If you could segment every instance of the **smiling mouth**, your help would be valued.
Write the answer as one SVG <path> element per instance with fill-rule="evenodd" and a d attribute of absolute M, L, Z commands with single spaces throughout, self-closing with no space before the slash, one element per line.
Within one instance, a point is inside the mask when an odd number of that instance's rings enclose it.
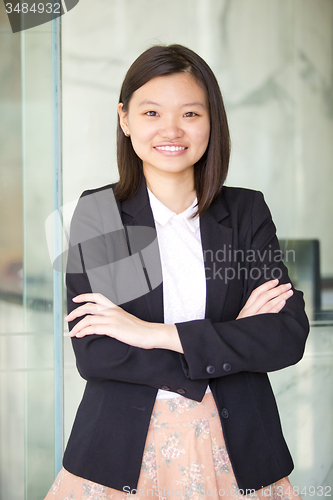
<path fill-rule="evenodd" d="M 168 146 L 156 146 L 155 149 L 162 151 L 182 151 L 188 148 L 186 147 Z"/>

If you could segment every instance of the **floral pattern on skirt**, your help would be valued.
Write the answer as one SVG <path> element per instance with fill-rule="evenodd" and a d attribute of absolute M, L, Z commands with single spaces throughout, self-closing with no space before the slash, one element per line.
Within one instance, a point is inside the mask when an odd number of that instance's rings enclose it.
<path fill-rule="evenodd" d="M 284 478 L 274 484 L 260 490 L 243 492 L 238 488 L 225 443 L 218 413 L 212 393 L 206 393 L 201 403 L 184 398 L 156 399 L 146 440 L 138 485 L 135 491 L 124 485 L 124 491 L 119 491 L 73 475 L 63 468 L 59 473 L 47 495 L 44 500 L 179 500 L 220 500 L 224 499 L 243 500 L 300 500 L 300 496 L 294 495 L 288 478 Z"/>

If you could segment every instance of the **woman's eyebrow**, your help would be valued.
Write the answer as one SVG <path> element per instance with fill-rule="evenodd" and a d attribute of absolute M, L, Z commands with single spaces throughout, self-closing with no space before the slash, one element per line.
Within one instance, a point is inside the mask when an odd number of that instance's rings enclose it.
<path fill-rule="evenodd" d="M 161 106 L 161 104 L 148 100 L 144 100 L 139 103 L 139 106 L 147 105 L 160 106 Z M 195 106 L 200 106 L 204 108 L 205 108 L 205 105 L 203 103 L 199 102 L 190 102 L 192 103 L 187 103 L 182 105 L 182 107 Z"/>
<path fill-rule="evenodd" d="M 161 105 L 157 103 L 152 101 L 146 100 L 144 100 L 140 102 L 139 105 L 139 106 L 146 105 L 150 105 L 159 106 Z"/>
<path fill-rule="evenodd" d="M 194 106 L 201 106 L 201 107 L 205 108 L 205 105 L 203 103 L 199 102 L 190 102 L 192 103 L 187 103 L 183 105 L 183 107 Z"/>

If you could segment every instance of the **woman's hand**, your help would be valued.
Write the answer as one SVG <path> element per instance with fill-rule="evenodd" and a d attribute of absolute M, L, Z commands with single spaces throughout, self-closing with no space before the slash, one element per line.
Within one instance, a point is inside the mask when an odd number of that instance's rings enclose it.
<path fill-rule="evenodd" d="M 259 314 L 268 313 L 279 313 L 286 303 L 287 299 L 293 295 L 293 291 L 290 283 L 277 286 L 279 281 L 278 278 L 274 280 L 271 280 L 261 285 L 252 292 L 245 305 L 240 312 L 236 319 L 239 319 Z"/>
<path fill-rule="evenodd" d="M 116 305 L 103 295 L 98 293 L 89 293 L 79 295 L 73 298 L 74 303 L 85 302 L 87 303 L 74 309 L 64 320 L 71 321 L 81 316 L 88 315 L 80 320 L 70 332 L 70 336 L 79 338 L 92 334 L 106 335 L 133 346 L 146 349 L 159 348 L 163 348 L 183 352 L 176 326 L 157 323 L 152 323 L 141 320 L 135 316 L 125 311 L 120 307 Z"/>
<path fill-rule="evenodd" d="M 81 316 L 88 315 L 77 323 L 74 328 L 70 331 L 70 336 L 80 338 L 91 334 L 107 335 L 134 346 L 145 348 L 152 348 L 151 341 L 151 327 L 152 323 L 145 322 L 132 315 L 113 303 L 103 295 L 98 293 L 89 293 L 79 295 L 73 298 L 73 303 L 87 302 L 83 305 L 78 307 L 74 310 L 66 317 L 66 321 L 71 321 Z"/>

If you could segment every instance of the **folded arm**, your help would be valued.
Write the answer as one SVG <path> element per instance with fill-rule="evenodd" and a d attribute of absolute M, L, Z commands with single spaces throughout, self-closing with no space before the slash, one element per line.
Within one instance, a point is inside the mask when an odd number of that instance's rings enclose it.
<path fill-rule="evenodd" d="M 251 295 L 264 283 L 278 276 L 280 285 L 290 283 L 287 269 L 279 256 L 279 245 L 276 235 L 276 230 L 269 210 L 261 193 L 255 192 L 251 215 L 251 224 L 244 245 L 244 249 L 250 249 L 252 258 L 242 264 L 247 267 L 248 278 L 245 282 L 246 295 L 243 299 L 247 301 L 239 317 L 229 321 L 214 323 L 207 319 L 176 324 L 184 353 L 183 364 L 184 372 L 193 380 L 204 377 L 211 378 L 223 376 L 242 371 L 267 372 L 278 370 L 296 363 L 302 358 L 309 329 L 309 323 L 304 310 L 303 294 L 292 287 L 290 297 L 283 296 L 284 302 L 275 301 L 275 305 L 280 310 L 275 315 L 264 310 L 246 317 L 246 313 L 251 307 Z"/>
<path fill-rule="evenodd" d="M 185 374 L 182 367 L 181 354 L 172 350 L 160 349 L 148 349 L 134 346 L 105 334 L 91 333 L 81 336 L 73 336 L 73 328 L 80 322 L 93 317 L 91 313 L 85 312 L 77 316 L 74 311 L 82 307 L 82 302 L 74 302 L 73 298 L 83 294 L 92 294 L 93 290 L 86 269 L 87 261 L 90 268 L 104 266 L 108 260 L 107 247 L 97 205 L 92 196 L 88 210 L 84 209 L 87 205 L 79 205 L 73 216 L 71 227 L 71 243 L 69 250 L 66 279 L 69 328 L 76 359 L 77 367 L 81 376 L 87 380 L 114 380 L 131 383 L 147 385 L 157 389 L 167 385 L 174 393 L 180 388 L 185 390 L 186 397 L 200 401 L 206 389 L 207 381 L 203 380 L 191 381 Z M 84 246 L 78 242 L 93 242 L 93 251 L 89 251 L 89 262 L 84 257 Z M 110 280 L 106 268 L 105 281 Z M 150 324 L 136 318 L 138 322 Z M 176 327 L 161 324 L 162 327 Z M 150 329 L 145 332 L 144 337 Z"/>

